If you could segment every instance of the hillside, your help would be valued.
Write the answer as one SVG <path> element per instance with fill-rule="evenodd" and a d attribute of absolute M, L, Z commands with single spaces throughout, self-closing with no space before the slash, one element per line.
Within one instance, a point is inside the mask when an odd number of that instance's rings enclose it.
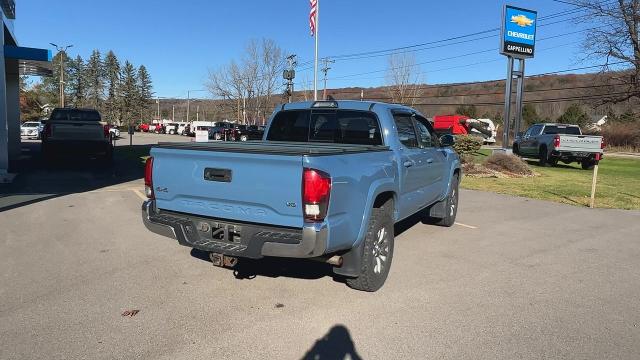
<path fill-rule="evenodd" d="M 624 85 L 608 85 L 621 82 L 613 77 L 621 75 L 616 73 L 606 74 L 585 74 L 549 75 L 525 79 L 525 87 L 524 102 L 534 109 L 540 119 L 556 120 L 572 104 L 578 103 L 588 115 L 620 114 L 637 109 L 637 103 L 628 101 L 613 105 L 606 104 L 604 99 L 611 94 L 618 94 L 624 91 Z M 419 85 L 416 95 L 405 99 L 404 103 L 415 107 L 428 116 L 455 113 L 457 108 L 462 105 L 474 105 L 479 116 L 501 120 L 503 111 L 505 80 L 458 84 L 427 84 Z M 242 104 L 235 101 L 227 101 L 207 99 L 191 99 L 190 119 L 195 120 L 199 109 L 199 120 L 214 120 L 242 118 Z M 360 100 L 362 94 L 364 100 L 392 101 L 389 87 L 375 87 L 371 88 L 351 87 L 349 88 L 332 88 L 327 90 L 327 94 L 336 99 L 347 99 Z M 160 99 L 160 106 L 162 118 L 171 118 L 173 105 L 175 108 L 175 120 L 186 119 L 186 99 Z M 248 119 L 257 119 L 259 123 L 270 114 L 276 104 L 285 100 L 282 96 L 274 96 L 270 104 L 256 111 L 253 99 L 248 99 L 246 109 Z M 295 91 L 293 101 L 308 100 L 312 98 L 312 91 Z"/>

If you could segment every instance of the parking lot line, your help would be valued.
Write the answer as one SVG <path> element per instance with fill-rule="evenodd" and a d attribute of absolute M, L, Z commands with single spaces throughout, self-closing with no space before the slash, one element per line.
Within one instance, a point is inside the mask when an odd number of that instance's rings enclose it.
<path fill-rule="evenodd" d="M 464 224 L 462 223 L 456 222 L 453 224 L 460 226 L 472 229 L 477 229 L 478 227 L 471 225 Z"/>
<path fill-rule="evenodd" d="M 143 194 L 142 193 L 140 190 L 136 189 L 128 189 L 134 192 L 139 197 L 143 200 L 147 200 L 146 196 Z"/>

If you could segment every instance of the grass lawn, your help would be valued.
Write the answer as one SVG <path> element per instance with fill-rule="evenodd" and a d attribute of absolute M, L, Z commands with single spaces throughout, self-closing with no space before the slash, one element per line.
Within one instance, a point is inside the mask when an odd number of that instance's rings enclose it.
<path fill-rule="evenodd" d="M 556 167 L 547 168 L 538 166 L 536 161 L 528 161 L 531 167 L 539 176 L 528 178 L 479 178 L 465 177 L 461 183 L 462 187 L 468 189 L 481 190 L 559 202 L 580 206 L 588 206 L 592 180 L 593 171 L 586 171 L 581 169 L 579 164 L 566 165 L 561 163 Z M 596 207 L 605 208 L 640 209 L 640 160 L 635 159 L 607 157 L 605 153 L 605 158 L 600 162 L 598 174 L 595 203 Z M 481 150 L 476 156 L 476 161 L 481 162 L 490 154 L 491 150 Z"/>

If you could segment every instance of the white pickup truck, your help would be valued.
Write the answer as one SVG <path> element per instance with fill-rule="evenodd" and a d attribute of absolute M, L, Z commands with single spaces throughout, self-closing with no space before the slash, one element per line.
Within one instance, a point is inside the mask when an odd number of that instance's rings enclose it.
<path fill-rule="evenodd" d="M 541 123 L 530 126 L 525 133 L 517 137 L 513 144 L 513 153 L 520 156 L 538 158 L 542 166 L 555 166 L 559 160 L 566 164 L 577 162 L 581 163 L 582 168 L 586 170 L 592 169 L 600 158 L 601 160 L 605 145 L 603 136 L 583 135 L 581 130 L 578 125 L 574 125 L 551 123 Z"/>

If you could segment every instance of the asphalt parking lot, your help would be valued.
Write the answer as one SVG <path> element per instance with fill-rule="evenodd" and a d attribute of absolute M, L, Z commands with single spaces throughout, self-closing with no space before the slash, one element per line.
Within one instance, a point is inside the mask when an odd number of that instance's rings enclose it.
<path fill-rule="evenodd" d="M 0 359 L 141 358 L 160 359 L 341 359 L 348 353 L 352 359 L 440 358 L 455 359 L 606 359 L 640 359 L 640 212 L 583 208 L 475 191 L 462 191 L 457 225 L 446 229 L 408 220 L 398 225 L 394 262 L 386 285 L 377 293 L 361 293 L 348 288 L 322 263 L 272 259 L 241 263 L 236 271 L 213 267 L 206 255 L 146 231 L 140 219 L 142 181 L 139 171 L 116 165 L 111 171 L 88 167 L 74 167 L 53 171 L 29 169 L 13 188 L 3 190 L 0 199 L 0 274 Z M 186 140 L 178 136 L 135 134 L 139 146 L 167 139 Z M 122 316 L 124 311 L 140 310 L 133 316 Z"/>

